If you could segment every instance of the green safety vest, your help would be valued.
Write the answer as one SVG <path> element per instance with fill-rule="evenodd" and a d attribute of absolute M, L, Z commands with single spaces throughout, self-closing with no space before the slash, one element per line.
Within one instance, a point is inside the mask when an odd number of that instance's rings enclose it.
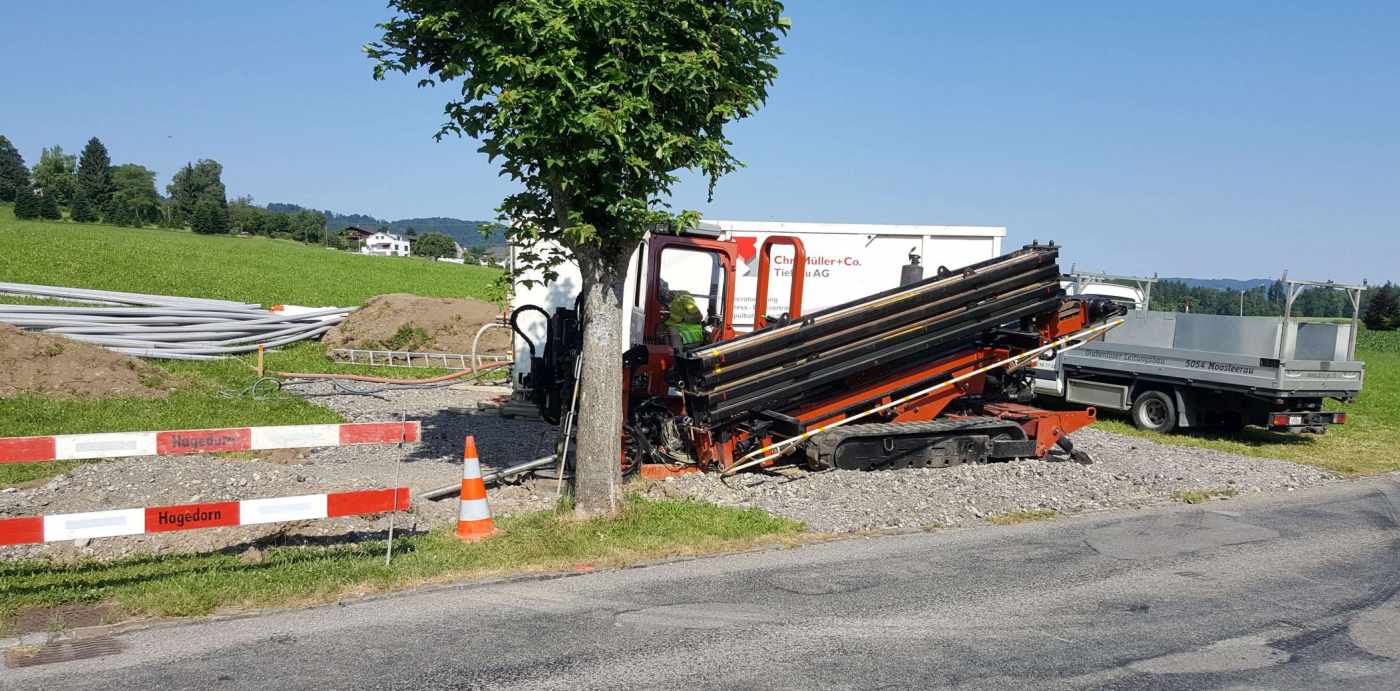
<path fill-rule="evenodd" d="M 683 344 L 688 345 L 699 343 L 703 341 L 705 336 L 703 326 L 699 324 L 682 323 L 668 325 L 680 334 Z"/>
<path fill-rule="evenodd" d="M 680 335 L 683 344 L 688 345 L 703 342 L 705 334 L 702 324 L 703 317 L 691 296 L 687 294 L 678 294 L 672 300 L 669 306 L 670 314 L 665 324 L 670 328 L 674 328 Z"/>

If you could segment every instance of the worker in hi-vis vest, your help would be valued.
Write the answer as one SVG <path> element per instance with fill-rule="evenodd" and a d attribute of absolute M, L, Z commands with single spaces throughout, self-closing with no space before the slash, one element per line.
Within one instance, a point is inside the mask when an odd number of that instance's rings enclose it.
<path fill-rule="evenodd" d="M 668 305 L 669 314 L 663 325 L 667 333 L 667 339 L 673 346 L 680 347 L 704 343 L 706 335 L 703 325 L 703 316 L 691 295 L 687 293 L 669 291 L 663 282 L 661 294 L 662 301 Z"/>

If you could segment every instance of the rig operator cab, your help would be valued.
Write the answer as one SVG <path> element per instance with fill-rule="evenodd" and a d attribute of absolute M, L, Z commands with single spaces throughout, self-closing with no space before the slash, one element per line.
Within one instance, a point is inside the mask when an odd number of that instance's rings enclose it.
<path fill-rule="evenodd" d="M 670 414 L 683 409 L 682 397 L 672 377 L 676 353 L 737 336 L 734 323 L 736 270 L 740 263 L 738 244 L 701 230 L 679 235 L 651 235 L 639 249 L 637 279 L 630 300 L 630 347 L 624 355 L 626 409 L 629 413 L 628 435 L 643 432 L 631 423 L 642 416 L 630 404 L 641 401 L 654 413 L 661 405 Z M 574 368 L 582 347 L 579 309 L 559 308 L 551 315 L 538 306 L 528 305 L 516 309 L 511 318 L 512 328 L 529 346 L 532 366 L 521 382 L 545 421 L 558 425 L 569 412 L 565 393 L 573 388 L 577 372 Z M 755 305 L 766 305 L 775 247 L 790 247 L 793 267 L 805 264 L 805 249 L 799 237 L 772 236 L 765 239 L 759 252 L 758 285 Z M 794 270 L 786 303 L 788 309 L 776 317 L 755 311 L 753 330 L 800 316 L 804 274 Z M 536 345 L 518 325 L 518 315 L 527 311 L 541 312 L 547 319 L 545 343 Z M 629 471 L 637 464 L 623 462 Z M 694 460 L 677 457 L 678 463 Z"/>

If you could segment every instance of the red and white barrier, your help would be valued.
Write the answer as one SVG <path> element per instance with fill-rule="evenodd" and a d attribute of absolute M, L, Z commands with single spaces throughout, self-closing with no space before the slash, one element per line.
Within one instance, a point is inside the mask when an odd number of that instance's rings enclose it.
<path fill-rule="evenodd" d="M 0 438 L 0 463 L 19 463 L 140 456 L 194 454 L 201 453 L 419 442 L 421 433 L 420 422 L 330 424 L 115 433 Z"/>
<path fill-rule="evenodd" d="M 362 514 L 404 511 L 410 508 L 409 487 L 400 487 L 395 489 L 384 489 L 219 502 L 10 518 L 0 518 L 0 545 L 25 544 L 208 528 L 320 519 Z"/>

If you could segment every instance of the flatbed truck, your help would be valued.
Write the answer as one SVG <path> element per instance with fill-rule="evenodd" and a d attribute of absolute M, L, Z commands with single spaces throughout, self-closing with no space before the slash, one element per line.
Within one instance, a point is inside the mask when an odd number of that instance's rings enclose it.
<path fill-rule="evenodd" d="M 1256 317 L 1147 311 L 1152 278 L 1071 273 L 1062 283 L 1068 295 L 1097 296 L 1131 306 L 1122 325 L 1105 335 L 1103 340 L 1070 353 L 1041 359 L 1035 366 L 1035 391 L 1040 396 L 1127 413 L 1137 428 L 1160 432 L 1205 427 L 1240 428 L 1252 424 L 1275 432 L 1324 433 L 1330 425 L 1345 423 L 1346 412 L 1326 409 L 1325 401 L 1351 402 L 1362 390 L 1366 364 L 1355 359 L 1357 321 L 1363 285 L 1285 279 L 1285 306 L 1281 317 Z M 1303 289 L 1334 289 L 1346 291 L 1354 311 L 1350 323 L 1300 321 L 1292 316 L 1293 301 Z"/>

